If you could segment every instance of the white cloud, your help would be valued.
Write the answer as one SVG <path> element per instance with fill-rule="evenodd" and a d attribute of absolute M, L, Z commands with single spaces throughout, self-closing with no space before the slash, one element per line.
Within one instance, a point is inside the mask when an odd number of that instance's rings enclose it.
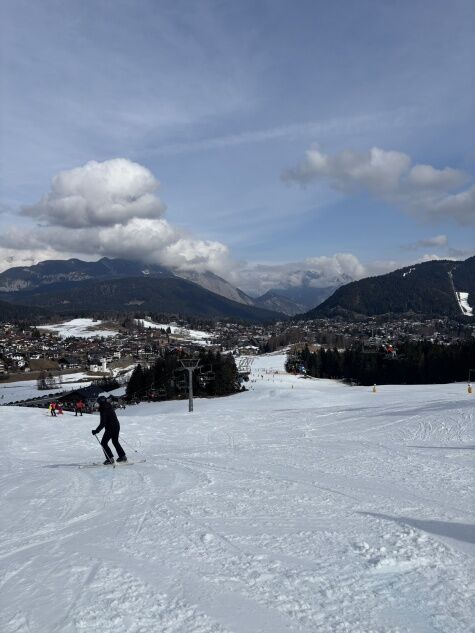
<path fill-rule="evenodd" d="M 326 154 L 315 148 L 307 150 L 305 160 L 295 168 L 287 170 L 282 174 L 283 180 L 289 183 L 297 183 L 303 186 L 315 182 L 327 183 L 334 189 L 349 194 L 364 190 L 375 198 L 400 206 L 407 211 L 417 216 L 435 220 L 452 219 L 461 224 L 468 224 L 475 221 L 475 186 L 461 191 L 455 191 L 470 179 L 466 173 L 452 168 L 437 169 L 429 165 L 418 164 L 411 167 L 411 158 L 405 153 L 385 150 L 375 147 L 366 152 L 358 153 L 348 149 L 334 155 Z"/>
<path fill-rule="evenodd" d="M 88 259 L 100 256 L 126 258 L 152 263 L 158 263 L 182 270 L 211 271 L 221 275 L 232 268 L 228 248 L 222 243 L 197 239 L 174 227 L 162 217 L 166 207 L 155 194 L 159 183 L 148 169 L 125 159 L 114 159 L 100 163 L 92 161 L 81 167 L 62 172 L 53 179 L 51 190 L 39 203 L 25 210 L 27 214 L 47 223 L 34 229 L 27 227 L 12 227 L 0 236 L 0 257 L 4 251 L 9 259 L 4 269 L 23 261 L 29 265 L 48 258 L 84 257 Z M 45 244 L 55 245 L 45 249 Z"/>
<path fill-rule="evenodd" d="M 460 171 L 447 167 L 441 170 L 435 168 L 429 165 L 418 164 L 411 168 L 408 176 L 408 180 L 410 184 L 417 188 L 432 189 L 439 189 L 443 190 L 455 188 L 463 184 L 467 179 L 467 175 Z"/>
<path fill-rule="evenodd" d="M 448 246 L 448 237 L 445 235 L 438 235 L 433 237 L 425 239 L 419 240 L 416 242 L 403 246 L 404 250 L 416 250 L 431 247 L 436 247 L 440 248 Z"/>
<path fill-rule="evenodd" d="M 306 151 L 306 158 L 297 168 L 284 172 L 283 177 L 285 181 L 306 184 L 321 180 L 328 181 L 333 188 L 347 192 L 351 192 L 361 189 L 366 189 L 375 194 L 381 194 L 397 190 L 401 176 L 407 171 L 410 165 L 410 158 L 404 153 L 391 151 L 389 152 L 374 147 L 370 151 L 360 154 L 348 149 L 332 156 L 323 153 L 316 149 Z"/>
<path fill-rule="evenodd" d="M 337 253 L 331 257 L 325 256 L 310 258 L 304 260 L 304 264 L 309 267 L 309 269 L 321 272 L 323 278 L 341 278 L 350 277 L 353 279 L 358 279 L 365 275 L 365 269 L 356 256 L 350 253 Z"/>
<path fill-rule="evenodd" d="M 125 225 L 117 224 L 113 226 L 94 228 L 89 227 L 70 230 L 60 227 L 40 227 L 36 229 L 11 229 L 0 239 L 0 243 L 22 251 L 26 249 L 30 254 L 38 252 L 37 261 L 41 261 L 45 252 L 44 243 L 60 244 L 62 251 L 70 256 L 86 255 L 88 259 L 97 255 L 136 260 L 151 263 L 158 263 L 183 270 L 195 270 L 201 272 L 209 270 L 218 274 L 222 274 L 231 267 L 228 248 L 219 242 L 199 240 L 185 235 L 173 227 L 164 219 L 153 220 L 137 218 L 132 220 Z"/>
<path fill-rule="evenodd" d="M 466 190 L 455 194 L 445 196 L 434 202 L 430 211 L 433 217 L 439 219 L 449 216 L 453 216 L 461 225 L 469 225 L 475 221 L 475 185 Z"/>
<path fill-rule="evenodd" d="M 53 248 L 44 247 L 44 245 L 38 244 L 32 248 L 26 248 L 22 250 L 0 246 L 0 272 L 15 267 L 28 267 L 45 260 L 63 259 L 67 259 L 76 255 L 70 252 L 59 251 Z M 97 257 L 83 257 L 86 259 L 97 259 Z"/>
<path fill-rule="evenodd" d="M 304 285 L 312 287 L 328 287 L 364 277 L 366 273 L 366 267 L 351 253 L 338 253 L 330 257 L 325 256 L 309 258 L 301 262 L 294 262 L 280 265 L 262 264 L 252 264 L 242 265 L 230 275 L 232 282 L 237 286 L 254 295 L 260 295 L 273 288 L 279 288 L 296 287 Z"/>
<path fill-rule="evenodd" d="M 209 270 L 220 275 L 226 275 L 232 267 L 229 255 L 229 251 L 228 247 L 218 242 L 181 238 L 175 242 L 168 244 L 163 253 L 161 260 L 163 264 L 181 270 L 193 270 L 199 272 L 204 272 Z"/>
<path fill-rule="evenodd" d="M 51 189 L 38 203 L 24 209 L 24 214 L 44 220 L 50 225 L 57 225 L 71 228 L 105 226 L 125 223 L 134 218 L 157 218 L 163 215 L 166 207 L 156 195 L 159 183 L 148 169 L 123 157 L 101 162 L 91 161 L 80 167 L 61 172 L 53 178 Z"/>

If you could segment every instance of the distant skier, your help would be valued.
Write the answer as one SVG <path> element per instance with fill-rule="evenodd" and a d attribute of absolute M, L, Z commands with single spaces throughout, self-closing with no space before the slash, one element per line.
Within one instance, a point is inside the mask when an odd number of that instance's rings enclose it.
<path fill-rule="evenodd" d="M 49 408 L 51 416 L 54 417 L 56 417 L 56 404 L 55 402 L 51 402 L 48 408 Z"/>
<path fill-rule="evenodd" d="M 78 414 L 82 417 L 83 409 L 84 411 L 85 406 L 84 402 L 80 399 L 76 402 L 75 409 L 75 416 L 79 415 Z"/>
<path fill-rule="evenodd" d="M 100 425 L 95 429 L 91 431 L 94 436 L 104 428 L 104 433 L 101 441 L 101 445 L 107 458 L 103 465 L 113 464 L 114 460 L 112 452 L 107 443 L 111 440 L 118 454 L 117 462 L 126 462 L 127 458 L 125 453 L 119 442 L 120 424 L 114 409 L 105 396 L 100 396 L 97 400 L 100 416 Z"/>

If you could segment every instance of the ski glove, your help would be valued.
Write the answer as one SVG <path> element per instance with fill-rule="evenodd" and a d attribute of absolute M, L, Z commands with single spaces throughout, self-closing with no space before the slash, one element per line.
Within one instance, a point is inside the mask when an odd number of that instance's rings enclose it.
<path fill-rule="evenodd" d="M 92 434 L 95 435 L 97 434 L 97 430 L 92 430 Z"/>

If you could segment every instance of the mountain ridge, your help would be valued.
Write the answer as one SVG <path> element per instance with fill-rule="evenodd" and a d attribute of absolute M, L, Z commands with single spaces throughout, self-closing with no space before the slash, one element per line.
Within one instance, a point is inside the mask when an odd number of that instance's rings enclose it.
<path fill-rule="evenodd" d="M 276 320 L 284 315 L 255 307 L 238 303 L 209 291 L 194 283 L 177 277 L 167 276 L 142 277 L 64 282 L 46 285 L 30 290 L 0 294 L 0 300 L 8 299 L 10 305 L 22 304 L 66 315 L 81 312 L 131 312 L 142 311 L 213 318 L 234 318 L 256 322 Z"/>
<path fill-rule="evenodd" d="M 468 293 L 469 307 L 475 307 L 475 256 L 464 261 L 442 260 L 435 260 L 407 266 L 387 274 L 362 279 L 345 285 L 339 288 L 321 304 L 314 309 L 298 316 L 305 319 L 338 316 L 375 316 L 388 313 L 399 314 L 412 314 L 442 316 L 464 316 L 457 293 Z"/>
<path fill-rule="evenodd" d="M 5 298 L 12 293 L 30 291 L 55 284 L 66 284 L 86 281 L 138 277 L 136 278 L 169 277 L 185 279 L 221 296 L 244 305 L 253 306 L 268 310 L 277 310 L 287 315 L 293 315 L 315 306 L 320 302 L 317 297 L 320 290 L 308 286 L 309 281 L 315 281 L 316 274 L 309 272 L 310 277 L 303 279 L 306 285 L 300 289 L 303 301 L 296 300 L 293 295 L 298 292 L 299 288 L 275 288 L 275 294 L 285 297 L 285 301 L 267 296 L 253 298 L 221 277 L 211 272 L 184 271 L 155 264 L 147 264 L 137 261 L 118 258 L 114 259 L 104 257 L 96 261 L 91 262 L 73 258 L 66 260 L 46 260 L 30 266 L 19 266 L 10 268 L 0 273 L 0 294 L 5 293 Z"/>

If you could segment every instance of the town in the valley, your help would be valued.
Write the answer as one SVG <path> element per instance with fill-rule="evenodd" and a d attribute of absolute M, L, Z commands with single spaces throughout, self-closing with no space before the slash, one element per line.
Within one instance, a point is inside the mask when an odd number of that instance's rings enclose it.
<path fill-rule="evenodd" d="M 110 391 L 121 394 L 120 402 L 126 402 L 126 386 L 135 368 L 139 365 L 145 369 L 168 354 L 176 353 L 182 358 L 197 358 L 203 351 L 233 356 L 244 390 L 253 356 L 285 349 L 290 355 L 306 347 L 310 350 L 329 349 L 345 350 L 359 344 L 364 350 L 388 352 L 396 358 L 399 346 L 406 342 L 427 341 L 447 346 L 472 340 L 475 335 L 475 324 L 447 318 L 413 319 L 408 318 L 374 317 L 352 322 L 341 319 L 286 320 L 265 324 L 238 323 L 229 321 L 193 321 L 174 318 L 125 315 L 114 320 L 75 318 L 60 322 L 42 323 L 14 322 L 0 324 L 0 404 L 18 404 L 46 406 L 54 393 L 56 399 L 82 397 L 92 403 L 101 391 Z M 187 383 L 182 380 L 182 396 L 186 397 Z M 159 399 L 156 390 L 147 394 L 148 398 Z M 304 367 L 296 367 L 297 371 L 305 372 Z"/>

